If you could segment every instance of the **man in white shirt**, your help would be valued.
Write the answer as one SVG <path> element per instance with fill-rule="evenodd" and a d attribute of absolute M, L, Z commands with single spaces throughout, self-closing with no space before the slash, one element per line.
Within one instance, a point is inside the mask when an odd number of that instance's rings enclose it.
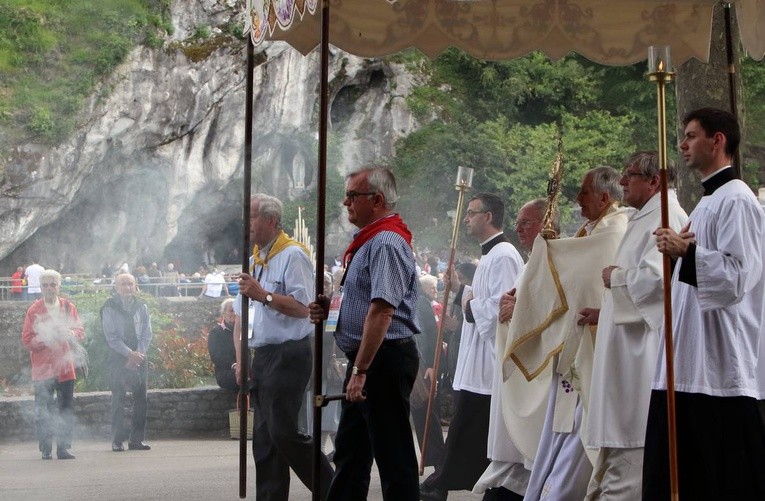
<path fill-rule="evenodd" d="M 419 487 L 422 500 L 444 501 L 449 490 L 471 490 L 488 465 L 487 450 L 489 415 L 495 364 L 494 346 L 500 297 L 514 285 L 523 265 L 522 257 L 503 233 L 504 203 L 495 194 L 481 193 L 470 199 L 465 218 L 466 232 L 481 242 L 482 256 L 476 271 L 471 290 L 466 290 L 463 299 L 465 318 L 462 329 L 458 359 L 453 382 L 455 409 L 446 442 L 446 452 L 441 466 Z M 455 279 L 451 286 L 458 286 Z"/>
<path fill-rule="evenodd" d="M 255 245 L 251 259 L 251 274 L 240 274 L 240 292 L 233 307 L 237 317 L 234 328 L 234 343 L 236 351 L 236 376 L 240 380 L 241 357 L 240 346 L 242 294 L 249 298 L 249 347 L 255 349 L 250 369 L 251 387 L 250 397 L 254 412 L 253 453 L 256 470 L 256 499 L 264 501 L 289 499 L 289 468 L 293 469 L 302 483 L 310 489 L 312 485 L 312 439 L 299 431 L 298 416 L 312 367 L 312 351 L 309 335 L 314 330 L 308 318 L 308 304 L 313 294 L 313 267 L 305 247 L 285 234 L 281 225 L 283 206 L 279 199 L 263 194 L 252 196 L 250 216 L 250 238 Z M 321 455 L 320 474 L 323 500 L 332 476 L 332 468 L 325 456 Z"/>
<path fill-rule="evenodd" d="M 628 159 L 620 181 L 624 194 L 623 201 L 636 210 L 631 213 L 626 230 L 612 264 L 601 271 L 605 289 L 601 309 L 586 311 L 586 315 L 599 314 L 588 411 L 587 429 L 584 434 L 586 447 L 598 451 L 588 489 L 587 500 L 631 501 L 641 498 L 643 449 L 651 387 L 660 343 L 660 330 L 663 320 L 663 259 L 657 248 L 653 233 L 661 224 L 660 164 L 657 151 L 636 153 Z M 669 225 L 678 231 L 686 224 L 687 216 L 677 200 L 674 190 L 668 192 Z M 669 184 L 674 181 L 674 169 L 670 168 L 667 172 Z"/>
<path fill-rule="evenodd" d="M 679 234 L 671 229 L 656 230 L 658 250 L 677 259 L 672 285 L 672 300 L 676 422 L 679 492 L 684 499 L 704 500 L 739 499 L 765 499 L 765 430 L 756 399 L 763 399 L 763 382 L 758 372 L 758 354 L 760 350 L 765 304 L 763 272 L 765 213 L 749 187 L 735 176 L 731 163 L 740 141 L 739 127 L 735 117 L 727 111 L 705 108 L 690 112 L 684 119 L 685 135 L 680 147 L 687 166 L 701 174 L 705 195 L 690 215 L 688 224 Z M 670 489 L 666 409 L 666 372 L 663 342 L 656 375 L 654 380 L 647 425 L 643 474 L 643 500 L 669 499 Z"/>
<path fill-rule="evenodd" d="M 39 264 L 39 259 L 34 259 L 33 264 L 27 267 L 25 271 L 25 277 L 27 281 L 27 297 L 31 300 L 35 300 L 41 297 L 41 293 L 42 291 L 40 281 L 40 275 L 46 269 Z"/>

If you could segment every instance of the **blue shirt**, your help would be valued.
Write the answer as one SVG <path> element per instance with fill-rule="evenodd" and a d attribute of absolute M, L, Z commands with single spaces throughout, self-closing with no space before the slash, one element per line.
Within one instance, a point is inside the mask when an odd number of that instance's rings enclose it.
<path fill-rule="evenodd" d="M 382 231 L 361 247 L 352 258 L 348 268 L 343 289 L 343 296 L 335 338 L 338 347 L 346 353 L 357 351 L 360 346 L 364 324 L 372 300 L 380 299 L 394 307 L 392 321 L 385 336 L 387 340 L 407 338 L 421 331 L 417 314 L 417 300 L 419 292 L 419 286 L 412 249 L 402 236 L 390 231 Z"/>

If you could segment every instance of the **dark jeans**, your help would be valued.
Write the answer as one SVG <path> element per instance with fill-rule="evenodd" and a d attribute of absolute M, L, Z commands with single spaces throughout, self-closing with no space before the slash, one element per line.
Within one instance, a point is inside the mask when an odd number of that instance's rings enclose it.
<path fill-rule="evenodd" d="M 136 371 L 124 367 L 124 358 L 112 358 L 111 387 L 112 394 L 111 405 L 111 421 L 113 441 L 121 442 L 127 439 L 132 443 L 144 441 L 145 435 L 147 408 L 147 390 L 148 364 L 146 360 Z M 133 408 L 130 431 L 126 431 L 124 424 L 124 402 L 127 391 L 131 391 L 133 398 Z"/>
<path fill-rule="evenodd" d="M 35 396 L 35 425 L 40 451 L 48 453 L 52 450 L 52 440 L 55 435 L 58 450 L 71 449 L 71 440 L 74 421 L 73 398 L 74 380 L 59 382 L 54 378 L 34 382 Z"/>
<path fill-rule="evenodd" d="M 289 500 L 290 466 L 306 487 L 312 488 L 312 461 L 313 443 L 311 437 L 299 432 L 298 416 L 312 369 L 312 352 L 309 337 L 297 341 L 289 341 L 276 345 L 270 345 L 255 349 L 252 361 L 251 372 L 253 388 L 250 394 L 254 413 L 253 453 L 256 469 L 256 500 L 261 501 L 285 501 Z M 332 474 L 332 468 L 326 457 L 321 455 L 321 486 L 324 499 Z"/>
<path fill-rule="evenodd" d="M 372 460 L 376 461 L 381 480 L 383 499 L 389 501 L 415 501 L 419 500 L 418 469 L 409 417 L 410 411 L 410 396 L 417 373 L 419 358 L 414 341 L 410 339 L 402 341 L 384 341 L 367 372 L 365 387 L 367 393 L 366 400 L 358 403 L 342 402 L 342 412 L 335 441 L 336 451 L 334 457 L 336 471 L 328 496 L 329 500 L 359 501 L 367 498 Z M 356 353 L 347 353 L 349 361 L 344 386 L 348 383 Z"/>

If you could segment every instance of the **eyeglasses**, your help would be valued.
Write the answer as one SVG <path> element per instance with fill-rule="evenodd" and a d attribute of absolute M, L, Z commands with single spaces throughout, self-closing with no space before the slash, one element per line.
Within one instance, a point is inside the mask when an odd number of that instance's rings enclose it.
<path fill-rule="evenodd" d="M 533 224 L 542 222 L 540 220 L 536 220 L 524 219 L 523 220 L 519 220 L 515 222 L 515 226 L 517 227 L 524 228 L 528 228 L 532 226 Z"/>
<path fill-rule="evenodd" d="M 56 283 L 42 283 L 41 286 L 43 288 L 54 288 L 58 286 L 58 284 Z"/>
<path fill-rule="evenodd" d="M 467 210 L 466 213 L 466 217 L 471 218 L 475 215 L 478 214 L 487 213 L 490 211 L 479 211 Z"/>
<path fill-rule="evenodd" d="M 361 192 L 349 191 L 345 193 L 346 200 L 347 198 L 351 203 L 355 202 L 356 198 L 360 196 L 372 196 L 377 194 L 377 192 Z"/>

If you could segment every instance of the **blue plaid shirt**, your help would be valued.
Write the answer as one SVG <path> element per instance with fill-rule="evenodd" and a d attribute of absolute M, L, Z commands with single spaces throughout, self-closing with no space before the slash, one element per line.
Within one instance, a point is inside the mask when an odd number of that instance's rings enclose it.
<path fill-rule="evenodd" d="M 343 290 L 343 296 L 335 338 L 338 347 L 346 353 L 357 351 L 360 345 L 366 316 L 372 300 L 381 299 L 394 307 L 394 311 L 391 324 L 385 336 L 386 340 L 407 338 L 421 331 L 416 305 L 419 292 L 419 287 L 414 258 L 411 247 L 399 234 L 389 231 L 382 231 L 361 247 L 352 258 L 346 274 Z"/>

